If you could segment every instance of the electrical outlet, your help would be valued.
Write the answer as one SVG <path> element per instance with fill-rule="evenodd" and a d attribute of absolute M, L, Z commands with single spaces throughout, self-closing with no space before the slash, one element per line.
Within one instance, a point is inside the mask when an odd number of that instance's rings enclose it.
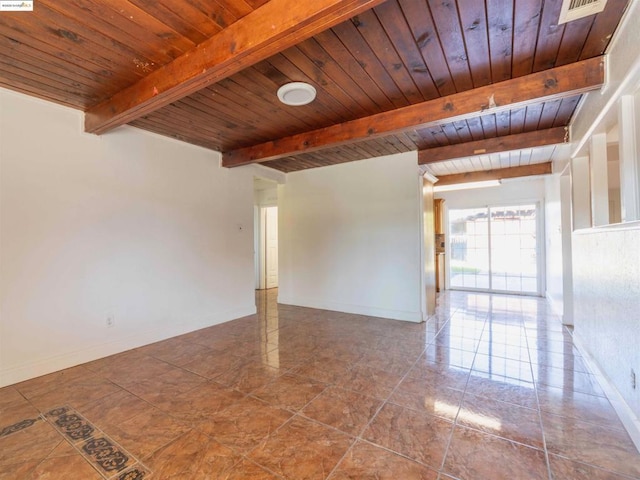
<path fill-rule="evenodd" d="M 635 390 L 637 385 L 636 380 L 636 374 L 634 370 L 635 369 L 631 369 L 631 388 Z"/>
<path fill-rule="evenodd" d="M 106 318 L 106 327 L 109 328 L 113 327 L 115 323 L 114 316 L 112 315 L 108 315 Z"/>

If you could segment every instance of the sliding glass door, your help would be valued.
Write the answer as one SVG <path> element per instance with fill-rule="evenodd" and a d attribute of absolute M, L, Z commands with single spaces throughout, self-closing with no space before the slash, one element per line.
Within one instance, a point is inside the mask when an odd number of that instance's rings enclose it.
<path fill-rule="evenodd" d="M 528 204 L 505 206 L 496 206 L 467 209 L 449 209 L 449 222 L 450 256 L 449 269 L 450 287 L 456 289 L 467 289 L 527 294 L 540 294 L 538 240 L 538 204 Z"/>
<path fill-rule="evenodd" d="M 449 275 L 451 288 L 490 290 L 490 256 L 488 208 L 475 208 L 473 209 L 449 210 L 449 231 L 451 259 L 449 263 L 450 267 Z"/>

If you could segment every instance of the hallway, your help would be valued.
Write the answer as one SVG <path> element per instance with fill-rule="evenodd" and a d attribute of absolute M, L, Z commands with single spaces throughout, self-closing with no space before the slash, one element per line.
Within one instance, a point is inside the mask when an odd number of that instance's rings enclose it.
<path fill-rule="evenodd" d="M 597 382 L 545 300 L 539 298 L 447 291 L 439 296 L 437 314 L 426 323 L 418 324 L 276 304 L 276 290 L 257 293 L 258 314 L 195 332 L 8 387 L 0 389 L 0 479 L 71 478 L 94 479 L 359 479 L 473 479 L 640 479 L 640 456 Z"/>

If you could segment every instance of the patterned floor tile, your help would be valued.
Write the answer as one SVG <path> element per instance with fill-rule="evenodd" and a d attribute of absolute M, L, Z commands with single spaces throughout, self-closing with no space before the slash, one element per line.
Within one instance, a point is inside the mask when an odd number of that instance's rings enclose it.
<path fill-rule="evenodd" d="M 640 455 L 571 339 L 571 335 L 542 298 L 445 291 L 439 295 L 436 315 L 420 324 L 277 304 L 277 289 L 255 295 L 259 313 L 0 389 L 0 480 L 36 480 L 68 478 L 115 480 L 187 479 L 192 480 L 501 480 L 640 480 Z"/>
<path fill-rule="evenodd" d="M 269 470 L 287 479 L 308 480 L 323 480 L 333 469 L 344 455 L 353 441 L 352 437 L 325 426 L 297 417 L 265 440 L 248 455 L 249 459 Z"/>

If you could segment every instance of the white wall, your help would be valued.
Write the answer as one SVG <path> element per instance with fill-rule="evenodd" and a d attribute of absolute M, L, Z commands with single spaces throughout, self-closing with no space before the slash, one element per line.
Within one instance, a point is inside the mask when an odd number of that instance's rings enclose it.
<path fill-rule="evenodd" d="M 460 190 L 436 193 L 436 198 L 441 198 L 446 200 L 445 205 L 446 209 L 455 208 L 470 208 L 489 205 L 504 205 L 515 202 L 519 202 L 538 201 L 543 199 L 545 188 L 544 179 L 539 177 L 529 178 L 506 180 L 499 186 L 465 190 Z"/>
<path fill-rule="evenodd" d="M 420 259 L 421 180 L 418 175 L 416 152 L 412 152 L 288 174 L 286 185 L 279 185 L 280 284 L 279 302 L 412 321 L 421 321 L 421 285 L 422 267 Z"/>
<path fill-rule="evenodd" d="M 545 178 L 545 233 L 546 283 L 546 296 L 556 313 L 562 317 L 564 314 L 563 267 L 563 251 L 561 190 L 560 179 L 560 175 L 553 175 Z"/>
<path fill-rule="evenodd" d="M 592 224 L 591 212 L 592 214 L 591 204 L 592 198 L 590 184 L 590 164 L 588 156 L 572 157 L 570 164 L 571 197 L 572 211 L 572 229 L 590 228 Z"/>
<path fill-rule="evenodd" d="M 638 318 L 640 307 L 640 222 L 616 227 L 583 230 L 573 233 L 574 304 L 575 334 L 591 356 L 637 417 L 640 417 L 640 386 L 633 391 L 631 387 L 631 369 L 634 369 L 640 382 L 640 322 Z"/>
<path fill-rule="evenodd" d="M 562 320 L 565 325 L 574 325 L 573 304 L 573 292 L 572 239 L 572 223 L 571 200 L 571 177 L 567 170 L 561 174 L 560 179 L 561 217 L 562 230 L 561 234 L 562 240 L 562 266 L 563 276 L 562 280 L 563 304 L 563 311 Z"/>
<path fill-rule="evenodd" d="M 278 195 L 277 184 L 274 183 L 273 188 L 264 188 L 258 189 L 254 191 L 254 202 L 256 206 L 268 207 L 271 206 L 278 206 Z"/>
<path fill-rule="evenodd" d="M 278 202 L 278 196 L 277 185 L 286 183 L 286 174 L 282 172 L 269 168 L 263 166 L 258 164 L 239 167 L 243 169 L 251 169 L 255 178 L 254 189 L 254 202 L 256 206 L 277 206 Z"/>
<path fill-rule="evenodd" d="M 617 121 L 617 113 L 611 111 L 621 93 L 632 91 L 637 87 L 640 80 L 640 56 L 637 49 L 640 44 L 640 1 L 635 0 L 630 2 L 628 8 L 608 48 L 606 86 L 600 91 L 589 93 L 586 100 L 580 104 L 570 127 L 572 143 L 572 157 L 585 154 L 583 148 L 588 144 L 591 134 L 608 131 Z"/>
<path fill-rule="evenodd" d="M 589 228 L 591 223 L 579 222 L 578 227 L 587 227 L 573 232 L 572 241 L 573 259 L 574 333 L 579 343 L 607 380 L 606 387 L 614 396 L 622 396 L 624 407 L 618 410 L 636 443 L 640 446 L 640 388 L 631 389 L 631 370 L 640 371 L 640 323 L 637 318 L 640 307 L 640 222 L 632 222 L 601 228 Z M 622 23 L 617 30 L 608 52 L 608 69 L 607 84 L 601 92 L 590 93 L 581 105 L 571 128 L 575 161 L 580 159 L 593 136 L 610 131 L 617 125 L 620 133 L 620 142 L 624 144 L 622 160 L 634 162 L 636 168 L 639 164 L 635 141 L 629 143 L 628 129 L 633 126 L 628 115 L 619 115 L 623 96 L 636 94 L 640 85 L 640 53 L 637 47 L 640 42 L 640 2 L 632 1 Z M 622 183 L 638 181 L 632 177 L 622 175 Z M 573 204 L 574 217 L 582 211 L 581 206 Z M 639 119 L 636 111 L 635 123 Z"/>
<path fill-rule="evenodd" d="M 219 154 L 127 127 L 101 137 L 82 133 L 83 113 L 0 89 L 0 385 L 4 385 L 206 326 L 255 312 L 253 261 L 253 175 L 250 169 L 227 170 L 219 167 Z M 115 326 L 106 328 L 106 316 L 114 316 Z"/>

